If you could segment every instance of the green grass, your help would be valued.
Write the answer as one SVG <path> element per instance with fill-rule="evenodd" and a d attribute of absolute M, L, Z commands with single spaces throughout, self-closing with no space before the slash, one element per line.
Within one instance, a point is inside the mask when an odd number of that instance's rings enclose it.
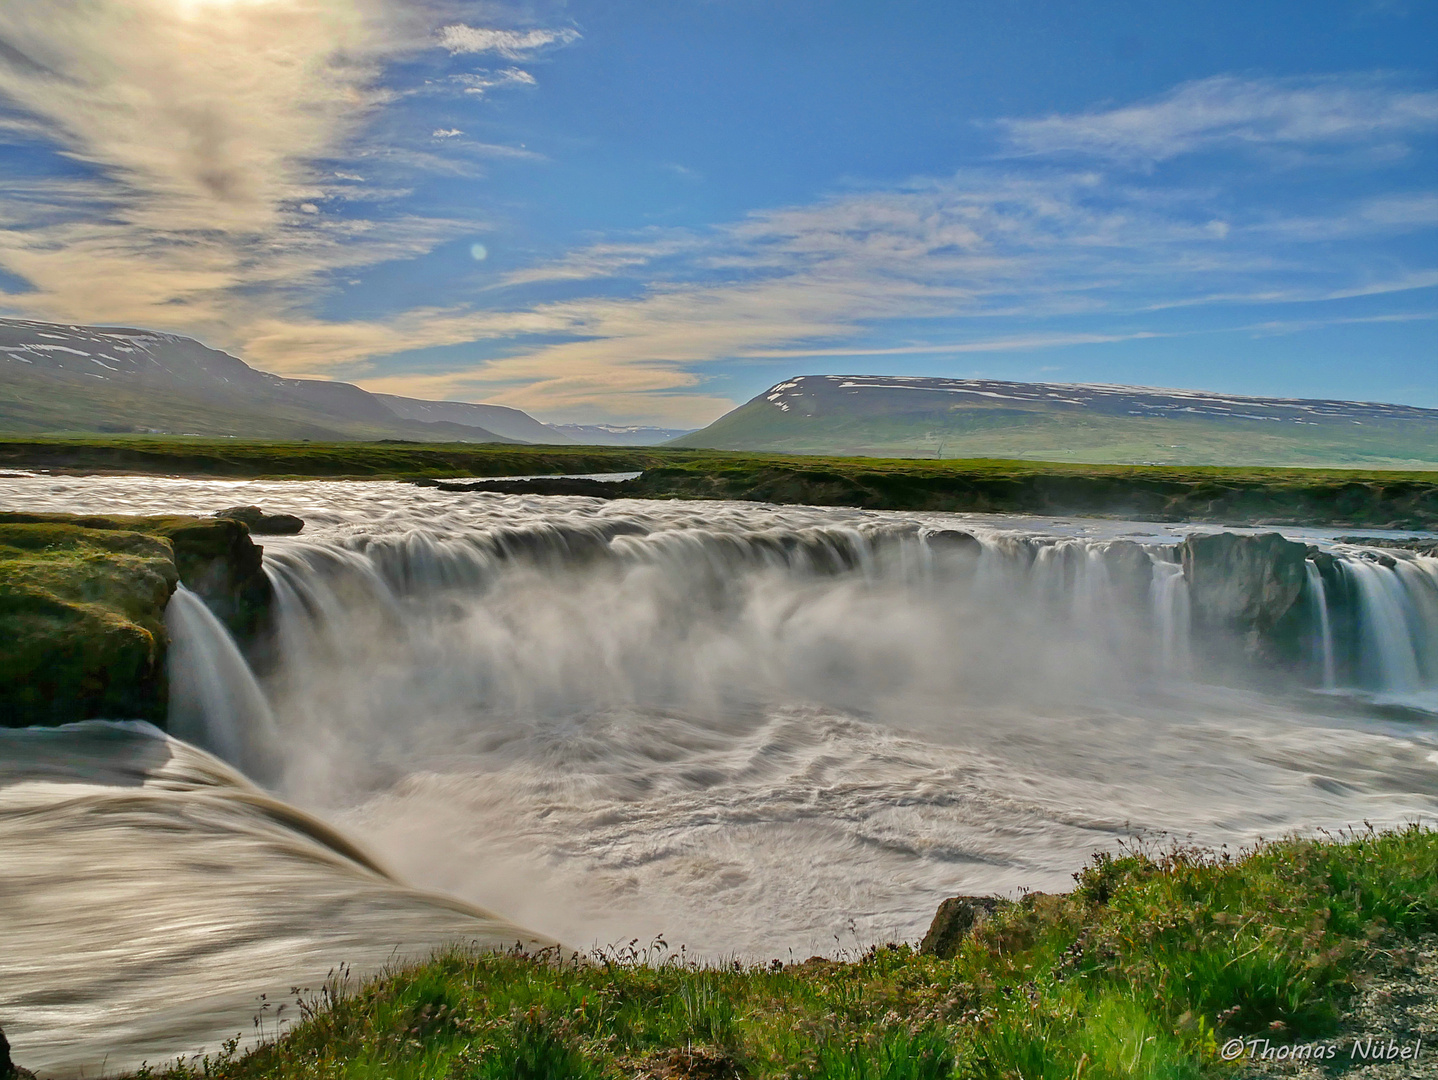
<path fill-rule="evenodd" d="M 111 437 L 80 439 L 0 439 L 0 468 L 38 468 L 77 473 L 130 473 L 221 477 L 409 479 L 643 471 L 615 493 L 637 498 L 715 498 L 882 509 L 1096 515 L 1152 519 L 1433 529 L 1438 526 L 1438 471 L 1358 469 L 1298 469 L 1252 466 L 1136 466 L 983 459 L 902 459 L 823 457 L 659 448 L 477 446 L 470 444 L 256 442 L 162 437 Z"/>
<path fill-rule="evenodd" d="M 0 727 L 63 723 L 90 718 L 127 717 L 165 723 L 167 692 L 164 663 L 167 640 L 163 612 L 178 581 L 214 582 L 213 564 L 218 560 L 228 572 L 259 574 L 260 552 L 250 543 L 246 528 L 236 522 L 180 516 L 85 516 L 0 512 L 0 685 Z M 238 610 L 231 604 L 232 629 L 243 629 Z M 219 576 L 239 588 L 246 584 L 227 573 Z"/>
<path fill-rule="evenodd" d="M 124 715 L 156 719 L 163 687 L 164 608 L 177 579 L 171 544 L 156 536 L 123 528 L 92 529 L 65 522 L 0 523 L 0 640 L 0 726 L 62 722 L 98 715 Z"/>
<path fill-rule="evenodd" d="M 1438 472 L 1218 466 L 1135 466 L 987 460 L 944 460 L 786 457 L 782 455 L 711 454 L 650 469 L 625 488 L 644 497 L 700 497 L 922 511 L 1001 512 L 1047 515 L 1077 514 L 1156 520 L 1220 522 L 1230 524 L 1346 525 L 1419 529 L 1438 528 Z"/>
<path fill-rule="evenodd" d="M 478 476 L 636 471 L 657 464 L 663 459 L 642 449 L 593 447 L 537 446 L 512 447 L 492 444 L 453 443 L 269 441 L 161 436 L 79 436 L 71 438 L 0 438 L 0 467 L 41 468 L 80 473 L 129 473 L 240 478 L 316 478 L 414 479 L 423 477 Z"/>
<path fill-rule="evenodd" d="M 1438 834 L 1415 826 L 1403 830 L 1271 843 L 1235 858 L 1178 847 L 1159 851 L 1138 846 L 1092 860 L 1069 895 L 1030 895 L 982 924 L 949 959 L 919 954 L 906 945 L 879 946 L 851 961 L 711 967 L 689 964 L 662 945 L 621 950 L 587 963 L 517 953 L 477 955 L 456 949 L 354 988 L 344 979 L 288 1004 L 302 1022 L 242 1056 L 231 1051 L 193 1067 L 146 1069 L 139 1075 L 173 1080 L 198 1075 L 234 1080 L 267 1077 L 421 1080 L 448 1078 L 788 1077 L 857 1080 L 938 1080 L 950 1077 L 1039 1080 L 1167 1080 L 1229 1074 L 1217 1051 L 1227 1037 L 1257 1035 L 1294 1043 L 1331 1035 L 1368 962 L 1402 939 L 1438 930 Z"/>

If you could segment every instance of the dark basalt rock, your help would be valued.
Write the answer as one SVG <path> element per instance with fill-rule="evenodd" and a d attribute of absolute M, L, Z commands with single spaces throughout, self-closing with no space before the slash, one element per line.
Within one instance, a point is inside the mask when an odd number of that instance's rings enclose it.
<path fill-rule="evenodd" d="M 263 548 L 251 540 L 248 526 L 237 520 L 218 518 L 209 521 L 201 519 L 165 530 L 174 548 L 176 566 L 183 584 L 202 598 L 210 609 L 242 643 L 254 638 L 265 626 L 272 597 L 272 586 L 263 571 Z"/>
<path fill-rule="evenodd" d="M 9 1044 L 2 1029 L 0 1032 L 0 1080 L 36 1080 L 34 1073 L 27 1069 L 21 1068 L 13 1063 Z"/>
<path fill-rule="evenodd" d="M 1011 901 L 996 897 L 961 896 L 945 899 L 940 905 L 919 948 L 920 953 L 947 959 L 954 957 L 961 942 L 998 910 L 1011 905 Z"/>
<path fill-rule="evenodd" d="M 1188 585 L 1195 639 L 1212 659 L 1239 659 L 1269 663 L 1291 659 L 1302 623 L 1300 601 L 1306 588 L 1308 547 L 1276 533 L 1252 535 L 1218 534 L 1189 536 L 1178 547 Z"/>
<path fill-rule="evenodd" d="M 937 550 L 960 552 L 977 556 L 982 550 L 983 544 L 970 533 L 959 530 L 944 529 L 928 533 L 927 540 L 930 547 Z"/>
<path fill-rule="evenodd" d="M 215 512 L 215 517 L 243 522 L 253 535 L 295 535 L 301 532 L 305 523 L 301 518 L 286 514 L 267 514 L 259 506 L 237 506 Z"/>
<path fill-rule="evenodd" d="M 1341 543 L 1372 548 L 1385 548 L 1410 551 L 1421 555 L 1438 556 L 1438 540 L 1423 538 L 1402 538 L 1351 536 L 1336 536 L 1335 541 Z"/>
<path fill-rule="evenodd" d="M 1103 552 L 1103 559 L 1111 581 L 1134 608 L 1141 609 L 1147 602 L 1154 573 L 1153 561 L 1148 552 L 1141 544 L 1127 540 L 1116 540 L 1109 543 Z"/>

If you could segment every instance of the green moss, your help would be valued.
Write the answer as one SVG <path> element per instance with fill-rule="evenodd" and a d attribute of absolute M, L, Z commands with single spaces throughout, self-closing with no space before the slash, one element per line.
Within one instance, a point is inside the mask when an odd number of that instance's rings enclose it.
<path fill-rule="evenodd" d="M 453 950 L 355 988 L 339 982 L 298 1001 L 303 1023 L 240 1058 L 230 1052 L 194 1071 L 181 1067 L 142 1076 L 248 1078 L 649 1077 L 765 1077 L 936 1080 L 940 1078 L 1176 1078 L 1231 1075 L 1217 1052 L 1224 1039 L 1261 1034 L 1283 1043 L 1342 1036 L 1341 1011 L 1368 965 L 1408 938 L 1438 930 L 1438 834 L 1414 826 L 1403 831 L 1277 842 L 1236 857 L 1175 847 L 1095 857 L 1070 895 L 1032 895 L 1004 906 L 969 936 L 950 960 L 919 954 L 905 945 L 880 946 L 852 960 L 702 968 L 673 955 L 661 941 L 578 964 L 553 955 L 484 954 Z"/>
<path fill-rule="evenodd" d="M 1438 472 L 1420 470 L 1277 468 L 1253 466 L 1160 466 L 1083 464 L 1026 460 L 831 457 L 657 448 L 475 446 L 471 444 L 275 443 L 228 440 L 133 437 L 129 438 L 0 440 L 0 465 L 84 473 L 105 472 L 228 477 L 414 479 L 644 471 L 642 477 L 617 487 L 614 494 L 642 498 L 717 498 L 885 509 L 1094 515 L 1253 524 L 1295 524 L 1438 529 Z"/>
<path fill-rule="evenodd" d="M 164 635 L 163 610 L 178 579 L 170 544 L 160 537 L 119 529 L 98 530 L 60 522 L 14 523 L 0 523 L 0 659 L 0 724 L 59 723 L 93 716 L 162 719 Z"/>
<path fill-rule="evenodd" d="M 261 568 L 261 549 L 250 542 L 246 526 L 234 521 L 175 516 L 149 517 L 0 513 L 0 702 L 0 725 L 59 724 L 87 718 L 148 719 L 163 725 L 166 709 L 164 609 L 179 580 L 202 595 L 211 608 L 242 638 L 256 630 L 267 612 L 270 588 Z"/>

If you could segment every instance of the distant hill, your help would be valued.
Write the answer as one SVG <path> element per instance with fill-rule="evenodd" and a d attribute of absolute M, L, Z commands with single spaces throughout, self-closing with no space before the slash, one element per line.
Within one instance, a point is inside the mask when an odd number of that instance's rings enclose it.
<path fill-rule="evenodd" d="M 1030 383 L 916 377 L 823 375 L 798 377 L 781 382 L 701 430 L 676 439 L 673 445 L 722 449 L 900 457 L 985 457 L 1111 463 L 1438 468 L 1438 410 L 1398 405 L 1321 400 L 1258 398 L 1197 391 L 1111 385 Z"/>
<path fill-rule="evenodd" d="M 416 399 L 376 393 L 377 398 L 401 418 L 429 422 L 448 422 L 482 428 L 508 439 L 537 444 L 571 444 L 575 441 L 551 425 L 544 424 L 520 410 L 498 405 Z"/>
<path fill-rule="evenodd" d="M 345 440 L 390 438 L 423 441 L 515 442 L 527 440 L 491 430 L 469 419 L 481 414 L 445 412 L 428 417 L 394 409 L 383 398 L 344 382 L 285 378 L 253 369 L 239 359 L 187 337 L 126 328 L 103 328 L 0 319 L 0 431 L 31 433 L 142 432 L 281 439 Z M 507 427 L 520 428 L 523 420 L 540 432 L 547 430 L 522 412 L 490 406 L 456 406 L 460 409 L 495 409 Z M 411 402 L 415 406 L 451 404 Z"/>
<path fill-rule="evenodd" d="M 684 429 L 666 429 L 643 426 L 589 425 L 566 424 L 546 426 L 573 442 L 590 445 L 638 446 L 663 444 L 692 432 Z"/>

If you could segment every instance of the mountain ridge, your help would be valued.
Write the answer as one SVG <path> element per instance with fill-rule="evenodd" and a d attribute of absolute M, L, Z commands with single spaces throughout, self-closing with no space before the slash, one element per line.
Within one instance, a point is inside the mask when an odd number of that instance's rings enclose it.
<path fill-rule="evenodd" d="M 1270 398 L 1196 390 L 1097 383 L 1038 383 L 917 376 L 805 375 L 782 380 L 700 431 L 676 439 L 673 445 L 719 449 L 870 456 L 992 457 L 1121 464 L 1171 464 L 1438 467 L 1438 410 L 1389 403 L 1297 398 Z"/>
<path fill-rule="evenodd" d="M 188 336 L 128 327 L 103 327 L 0 318 L 0 430 L 24 432 L 81 432 L 174 434 L 324 440 L 403 439 L 413 441 L 527 442 L 532 440 L 494 431 L 472 418 L 491 414 L 505 427 L 542 434 L 549 430 L 526 414 L 501 407 L 395 398 L 394 402 L 431 408 L 432 416 L 412 407 L 394 408 L 386 399 L 347 382 L 284 377 L 252 368 L 242 360 Z M 543 441 L 563 442 L 562 436 L 548 435 Z"/>

